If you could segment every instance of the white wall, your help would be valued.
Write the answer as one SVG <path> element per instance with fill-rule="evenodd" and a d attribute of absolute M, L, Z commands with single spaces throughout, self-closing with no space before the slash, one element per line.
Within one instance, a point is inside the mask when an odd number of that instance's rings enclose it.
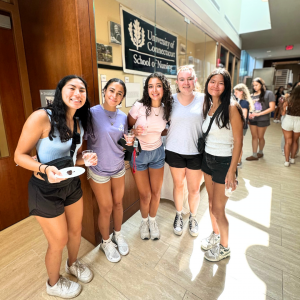
<path fill-rule="evenodd" d="M 271 29 L 270 11 L 268 2 L 264 2 L 260 0 L 242 0 L 240 29 L 239 32 L 240 34 Z"/>
<path fill-rule="evenodd" d="M 218 11 L 210 0 L 193 0 L 218 26 L 218 27 L 222 29 L 229 38 L 240 48 L 242 47 L 242 41 L 238 34 L 234 31 L 228 22 L 226 21 L 225 16 L 226 15 L 235 28 L 237 32 L 239 32 L 240 24 L 241 18 L 240 20 L 241 14 L 242 0 L 214 0 L 219 4 L 220 8 L 220 12 Z M 187 3 L 187 6 L 189 1 L 185 0 L 180 1 Z"/>

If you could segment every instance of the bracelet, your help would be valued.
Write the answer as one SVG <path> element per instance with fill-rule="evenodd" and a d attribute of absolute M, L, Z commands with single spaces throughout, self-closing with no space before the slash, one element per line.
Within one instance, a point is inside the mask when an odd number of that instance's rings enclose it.
<path fill-rule="evenodd" d="M 42 165 L 46 165 L 42 163 L 39 165 L 39 172 L 41 172 L 40 168 Z"/>
<path fill-rule="evenodd" d="M 46 173 L 46 169 L 51 165 L 47 165 L 44 170 L 44 174 L 48 175 Z"/>

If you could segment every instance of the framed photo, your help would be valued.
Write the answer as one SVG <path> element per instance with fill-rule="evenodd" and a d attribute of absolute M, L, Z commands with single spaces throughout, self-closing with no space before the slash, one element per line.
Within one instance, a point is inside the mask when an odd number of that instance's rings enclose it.
<path fill-rule="evenodd" d="M 109 21 L 109 37 L 110 43 L 112 43 L 116 44 L 121 45 L 122 41 L 121 40 L 121 25 L 111 21 Z"/>
<path fill-rule="evenodd" d="M 99 62 L 103 62 L 112 63 L 113 61 L 113 55 L 112 46 L 110 46 L 102 44 L 97 43 L 96 45 L 97 55 L 97 61 Z"/>
<path fill-rule="evenodd" d="M 185 55 L 186 53 L 186 45 L 181 43 L 179 47 L 179 51 L 181 55 Z"/>

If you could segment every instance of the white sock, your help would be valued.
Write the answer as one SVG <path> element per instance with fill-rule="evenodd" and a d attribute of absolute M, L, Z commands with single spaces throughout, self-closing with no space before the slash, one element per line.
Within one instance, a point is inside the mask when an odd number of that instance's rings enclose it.
<path fill-rule="evenodd" d="M 121 233 L 121 231 L 115 231 L 114 229 L 114 234 L 116 237 L 120 235 Z"/>
<path fill-rule="evenodd" d="M 192 212 L 190 212 L 190 216 L 195 217 L 196 217 L 196 214 L 192 214 Z"/>
<path fill-rule="evenodd" d="M 181 211 L 177 211 L 176 209 L 176 214 L 179 215 L 183 214 L 182 213 L 182 209 Z"/>
<path fill-rule="evenodd" d="M 155 221 L 155 217 L 150 217 L 150 214 L 149 217 L 149 222 L 154 222 Z"/>
<path fill-rule="evenodd" d="M 147 222 L 148 220 L 148 218 L 142 218 L 143 222 Z"/>
<path fill-rule="evenodd" d="M 104 245 L 105 246 L 107 246 L 105 245 L 111 241 L 110 238 L 107 240 L 102 239 L 102 241 Z"/>

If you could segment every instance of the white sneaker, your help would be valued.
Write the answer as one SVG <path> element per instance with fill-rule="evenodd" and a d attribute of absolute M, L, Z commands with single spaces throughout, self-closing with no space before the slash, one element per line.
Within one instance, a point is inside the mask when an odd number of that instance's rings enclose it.
<path fill-rule="evenodd" d="M 176 214 L 173 225 L 173 232 L 177 235 L 182 235 L 183 229 L 183 219 L 181 214 L 177 214 L 176 212 Z"/>
<path fill-rule="evenodd" d="M 118 250 L 121 255 L 127 255 L 129 252 L 129 248 L 128 244 L 125 239 L 123 235 L 121 234 L 120 233 L 117 237 L 114 233 L 112 237 L 112 242 L 116 244 L 118 246 Z"/>
<path fill-rule="evenodd" d="M 55 285 L 51 287 L 48 282 L 48 279 L 46 283 L 46 288 L 47 294 L 52 296 L 56 296 L 67 299 L 73 298 L 79 295 L 82 289 L 81 285 L 68 279 L 64 277 L 60 276 L 58 281 Z"/>
<path fill-rule="evenodd" d="M 208 250 L 205 252 L 204 256 L 207 260 L 215 262 L 219 261 L 230 256 L 230 248 L 226 248 L 220 244 L 215 245 L 212 249 Z"/>
<path fill-rule="evenodd" d="M 198 223 L 196 219 L 196 218 L 191 215 L 190 214 L 189 221 L 189 231 L 190 235 L 194 237 L 198 236 Z"/>
<path fill-rule="evenodd" d="M 291 158 L 290 157 L 290 161 L 288 161 L 292 164 L 295 164 L 295 159 Z"/>
<path fill-rule="evenodd" d="M 150 239 L 149 222 L 149 221 L 144 222 L 142 219 L 141 224 L 139 230 L 140 228 L 140 235 L 142 240 L 148 240 Z"/>
<path fill-rule="evenodd" d="M 152 240 L 156 240 L 160 239 L 160 233 L 156 220 L 152 221 L 149 221 L 149 225 L 151 238 Z"/>
<path fill-rule="evenodd" d="M 201 248 L 205 250 L 208 250 L 220 243 L 220 235 L 218 235 L 213 232 L 209 236 L 201 241 Z"/>
<path fill-rule="evenodd" d="M 285 167 L 289 167 L 290 166 L 290 162 L 285 162 L 284 165 Z"/>
<path fill-rule="evenodd" d="M 65 269 L 66 273 L 73 275 L 78 278 L 81 282 L 86 283 L 90 282 L 93 278 L 93 272 L 84 264 L 77 260 L 69 267 L 68 264 L 68 259 L 66 262 Z"/>
<path fill-rule="evenodd" d="M 109 261 L 115 263 L 120 261 L 121 259 L 121 258 L 120 254 L 116 248 L 117 248 L 117 245 L 110 240 L 105 246 L 103 242 L 101 242 L 100 247 L 102 249 L 106 256 Z"/>
<path fill-rule="evenodd" d="M 282 150 L 282 155 L 285 156 L 284 150 L 283 152 Z"/>

